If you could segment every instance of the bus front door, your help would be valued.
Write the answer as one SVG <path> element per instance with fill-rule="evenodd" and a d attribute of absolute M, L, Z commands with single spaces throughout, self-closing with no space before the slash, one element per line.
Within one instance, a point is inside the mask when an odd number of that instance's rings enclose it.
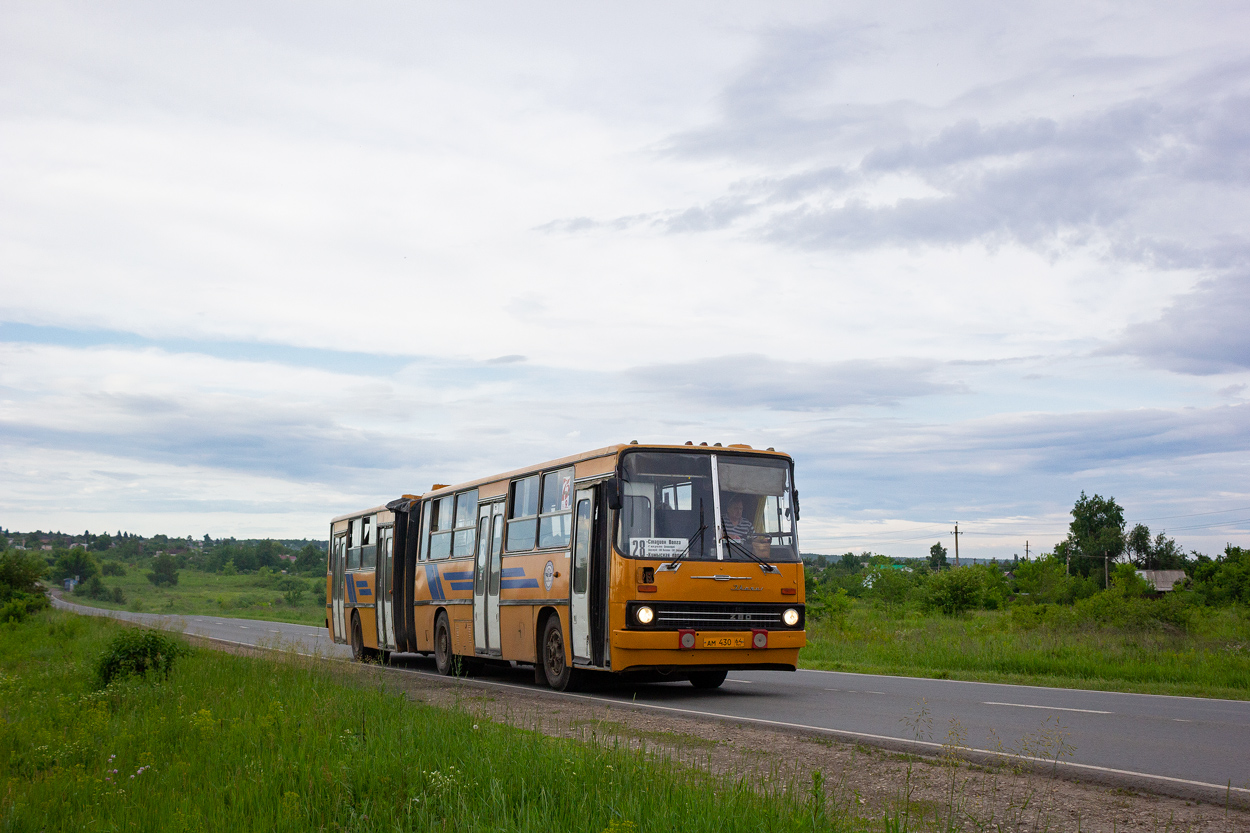
<path fill-rule="evenodd" d="M 491 552 L 489 562 L 485 610 L 487 628 L 489 652 L 495 655 L 502 655 L 500 636 L 499 599 L 504 531 L 504 502 L 497 502 L 492 505 L 491 534 Z"/>
<path fill-rule="evenodd" d="M 344 610 L 344 560 L 346 552 L 346 534 L 338 534 L 333 539 L 331 553 L 331 617 L 334 642 L 346 642 L 348 637 L 345 623 Z"/>
<path fill-rule="evenodd" d="M 393 618 L 393 550 L 394 526 L 389 526 L 378 529 L 378 540 L 379 554 L 375 580 L 375 595 L 377 602 L 377 644 L 384 649 L 393 650 L 395 646 L 395 632 Z"/>
<path fill-rule="evenodd" d="M 592 660 L 589 593 L 590 585 L 590 560 L 593 536 L 594 501 L 593 490 L 577 490 L 576 497 L 576 515 L 575 519 L 570 607 L 571 611 L 571 633 L 573 661 L 578 664 L 588 664 Z"/>

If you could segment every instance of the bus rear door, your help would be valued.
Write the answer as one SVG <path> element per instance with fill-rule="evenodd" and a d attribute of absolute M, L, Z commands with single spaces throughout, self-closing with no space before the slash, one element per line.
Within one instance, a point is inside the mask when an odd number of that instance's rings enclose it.
<path fill-rule="evenodd" d="M 393 616 L 393 581 L 394 561 L 393 556 L 394 526 L 386 526 L 378 529 L 378 560 L 375 578 L 375 586 L 377 634 L 377 645 L 383 649 L 394 650 L 396 646 Z"/>
<path fill-rule="evenodd" d="M 593 536 L 594 498 L 593 489 L 577 490 L 575 516 L 570 608 L 571 612 L 571 633 L 573 661 L 578 664 L 589 664 L 592 659 L 592 648 L 590 618 L 590 573 Z"/>

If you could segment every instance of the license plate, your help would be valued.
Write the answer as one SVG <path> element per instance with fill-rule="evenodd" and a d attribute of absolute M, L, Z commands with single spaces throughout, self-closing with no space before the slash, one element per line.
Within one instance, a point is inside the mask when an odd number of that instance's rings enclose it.
<path fill-rule="evenodd" d="M 747 648 L 747 636 L 704 636 L 702 643 L 702 648 Z"/>

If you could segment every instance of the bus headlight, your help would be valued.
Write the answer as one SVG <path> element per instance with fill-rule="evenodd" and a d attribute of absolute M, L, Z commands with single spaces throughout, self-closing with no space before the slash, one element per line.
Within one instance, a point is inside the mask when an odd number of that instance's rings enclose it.
<path fill-rule="evenodd" d="M 783 616 L 783 620 L 786 625 L 792 627 L 797 625 L 800 617 L 798 611 L 792 607 L 784 611 Z"/>
<path fill-rule="evenodd" d="M 654 618 L 654 611 L 649 606 L 642 606 L 636 609 L 636 617 L 638 622 L 643 625 L 650 624 Z"/>

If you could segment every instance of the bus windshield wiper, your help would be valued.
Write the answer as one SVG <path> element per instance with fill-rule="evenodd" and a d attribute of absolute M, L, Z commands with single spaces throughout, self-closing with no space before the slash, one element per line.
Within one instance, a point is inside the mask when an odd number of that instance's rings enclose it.
<path fill-rule="evenodd" d="M 751 549 L 740 542 L 726 535 L 722 540 L 732 548 L 736 547 L 742 553 L 754 561 L 761 565 L 765 573 L 780 572 L 778 568 L 757 556 Z"/>
<path fill-rule="evenodd" d="M 701 537 L 707 528 L 706 524 L 701 524 L 689 540 L 686 547 L 679 553 L 675 556 L 673 560 L 666 565 L 668 569 L 676 569 L 678 561 L 687 555 L 696 539 L 701 541 Z"/>

